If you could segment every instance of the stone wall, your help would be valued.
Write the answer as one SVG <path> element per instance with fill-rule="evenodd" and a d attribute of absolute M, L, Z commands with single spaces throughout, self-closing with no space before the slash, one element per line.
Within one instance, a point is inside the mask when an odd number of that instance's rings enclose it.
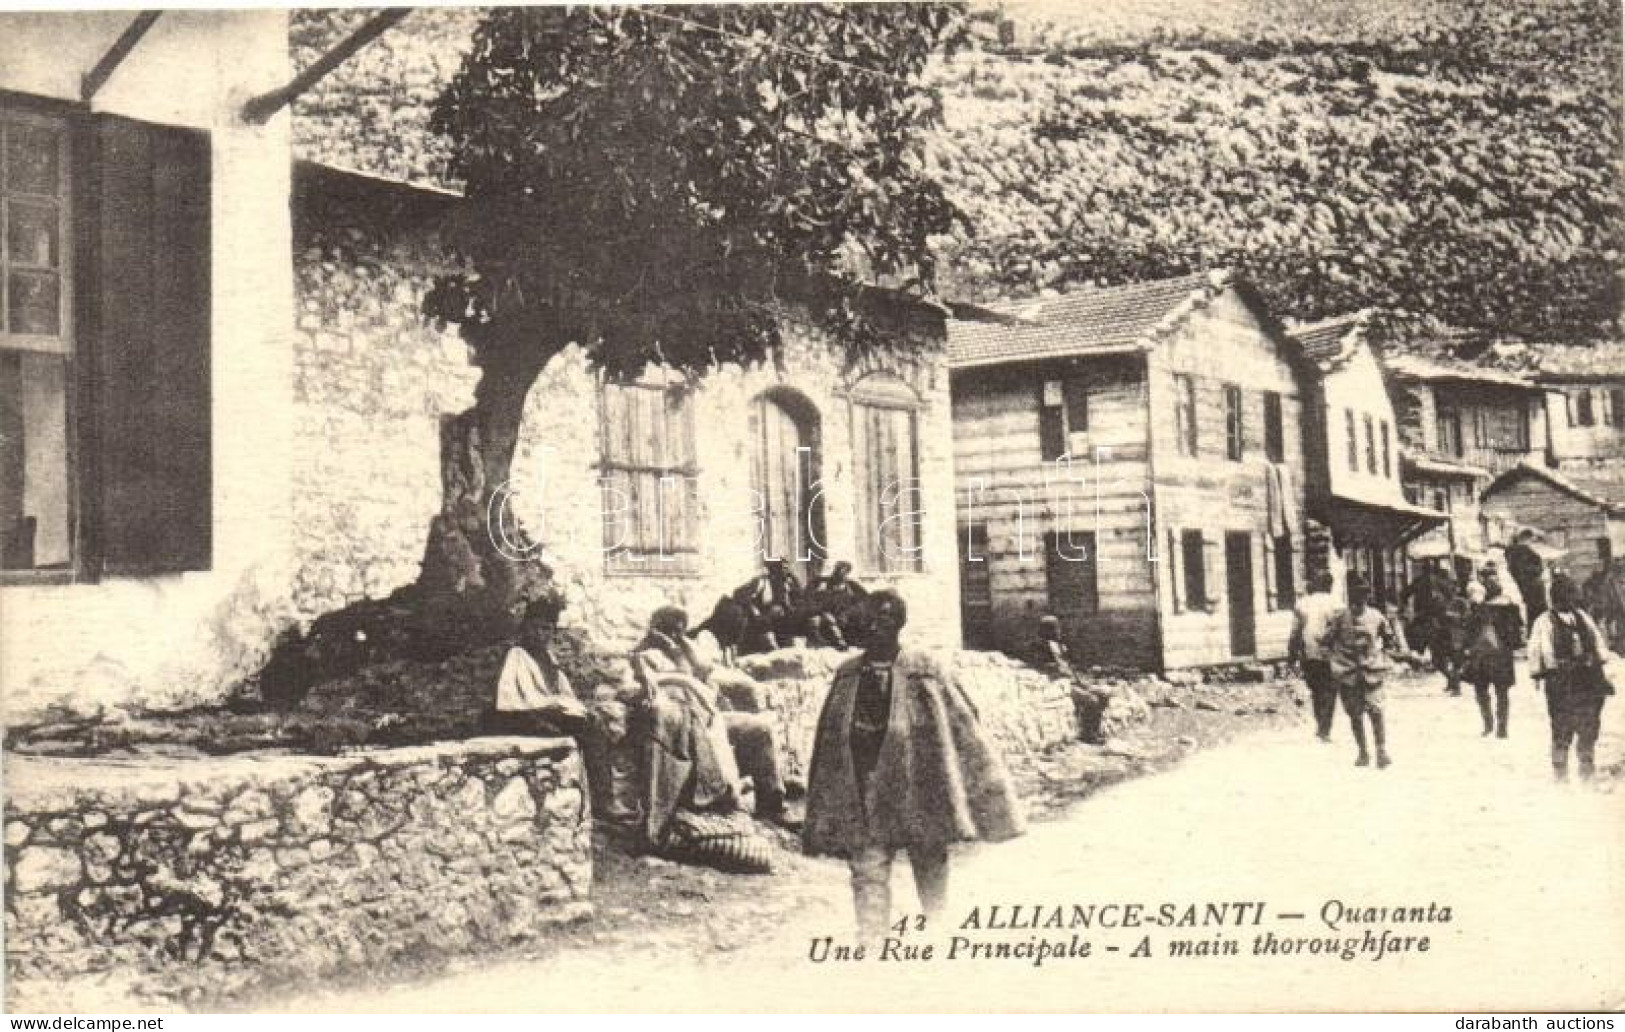
<path fill-rule="evenodd" d="M 237 990 L 317 977 L 402 958 L 520 941 L 590 912 L 590 824 L 580 760 L 568 740 L 489 738 L 330 759 L 263 754 L 184 762 L 146 756 L 134 763 L 9 756 L 5 816 L 7 977 L 15 993 L 53 979 L 111 970 L 186 992 Z"/>
<path fill-rule="evenodd" d="M 1013 765 L 1079 737 L 1070 687 L 1000 653 L 957 651 L 946 657 L 946 665 L 976 707 L 982 723 Z M 739 665 L 743 671 L 769 685 L 772 713 L 780 733 L 782 756 L 788 773 L 804 777 L 811 755 L 818 717 L 836 668 L 849 655 L 831 650 L 795 649 L 742 658 Z M 1138 693 L 1126 684 L 1114 685 L 1105 727 L 1109 734 L 1147 719 L 1148 713 Z"/>

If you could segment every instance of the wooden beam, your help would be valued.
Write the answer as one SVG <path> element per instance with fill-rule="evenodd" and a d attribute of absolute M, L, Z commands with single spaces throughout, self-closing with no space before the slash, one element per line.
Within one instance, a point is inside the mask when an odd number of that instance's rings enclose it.
<path fill-rule="evenodd" d="M 366 45 L 410 14 L 411 8 L 383 9 L 300 73 L 284 86 L 251 99 L 243 106 L 242 117 L 248 124 L 262 124 L 318 82 L 338 66 Z"/>
<path fill-rule="evenodd" d="M 133 20 L 93 68 L 81 78 L 81 99 L 88 104 L 110 78 L 161 15 L 162 11 L 141 11 Z"/>

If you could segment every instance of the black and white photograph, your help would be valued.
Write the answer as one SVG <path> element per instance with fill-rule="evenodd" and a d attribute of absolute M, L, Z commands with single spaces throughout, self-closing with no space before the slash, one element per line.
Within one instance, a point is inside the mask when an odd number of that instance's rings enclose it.
<path fill-rule="evenodd" d="M 1625 10 L 1606 0 L 1071 0 L 97 10 L 0 6 L 0 774 L 4 824 L 4 1011 L 45 1015 L 715 1013 L 1441 1014 L 1471 1029 L 1484 1017 L 1625 1011 L 1625 481 Z"/>

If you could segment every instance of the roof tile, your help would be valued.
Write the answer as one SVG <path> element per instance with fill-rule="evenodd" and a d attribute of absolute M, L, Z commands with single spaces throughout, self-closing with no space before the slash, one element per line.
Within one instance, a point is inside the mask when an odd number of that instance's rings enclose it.
<path fill-rule="evenodd" d="M 1095 353 L 1110 353 L 1143 347 L 1154 330 L 1177 315 L 1197 297 L 1208 293 L 1226 281 L 1222 273 L 1197 273 L 1171 279 L 1079 291 L 1054 297 L 990 305 L 994 317 L 977 321 L 955 320 L 949 324 L 949 363 L 956 369 Z"/>

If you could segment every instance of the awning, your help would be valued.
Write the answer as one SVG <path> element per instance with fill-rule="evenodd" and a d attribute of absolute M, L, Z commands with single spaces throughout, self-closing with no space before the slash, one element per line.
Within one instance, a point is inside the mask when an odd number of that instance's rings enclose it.
<path fill-rule="evenodd" d="M 1446 522 L 1449 517 L 1444 513 L 1402 501 L 1381 503 L 1340 496 L 1331 496 L 1324 506 L 1326 521 L 1339 547 L 1350 544 L 1387 548 L 1402 547 L 1421 534 Z"/>

